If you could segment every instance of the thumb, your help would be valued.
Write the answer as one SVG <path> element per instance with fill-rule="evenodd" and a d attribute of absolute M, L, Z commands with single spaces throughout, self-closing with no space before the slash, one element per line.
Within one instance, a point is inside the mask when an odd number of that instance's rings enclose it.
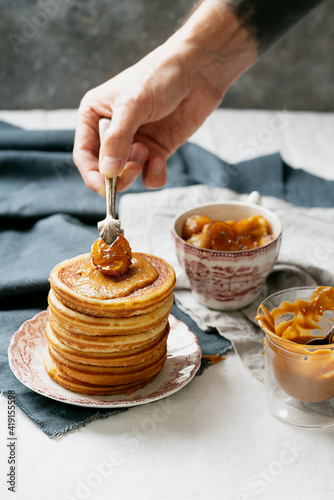
<path fill-rule="evenodd" d="M 137 130 L 142 123 L 138 118 L 141 115 L 138 104 L 133 100 L 128 100 L 115 104 L 110 125 L 105 132 L 102 139 L 100 151 L 99 169 L 101 174 L 106 177 L 115 177 L 121 173 L 129 157 L 132 141 Z"/>

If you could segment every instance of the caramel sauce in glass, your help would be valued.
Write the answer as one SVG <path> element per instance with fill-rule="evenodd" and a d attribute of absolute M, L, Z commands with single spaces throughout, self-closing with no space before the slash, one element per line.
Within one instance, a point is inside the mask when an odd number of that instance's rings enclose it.
<path fill-rule="evenodd" d="M 270 312 L 263 306 L 261 306 L 265 314 L 258 313 L 255 320 L 263 324 L 270 333 L 299 344 L 304 344 L 313 338 L 312 330 L 321 330 L 324 336 L 332 325 L 332 322 L 324 318 L 324 311 L 332 311 L 334 317 L 334 288 L 329 286 L 316 287 L 309 300 L 301 299 L 297 299 L 293 302 L 285 301 L 280 304 L 279 307 L 275 308 Z M 287 320 L 277 321 L 285 315 L 289 315 Z M 323 331 L 324 326 L 328 329 Z"/>
<path fill-rule="evenodd" d="M 316 336 L 320 337 L 326 334 L 332 324 L 334 316 L 334 288 L 329 286 L 317 287 L 308 300 L 298 299 L 293 302 L 285 301 L 270 312 L 261 304 L 260 308 L 264 313 L 258 312 L 256 319 L 268 337 L 266 348 L 270 348 L 272 352 L 272 357 L 271 361 L 275 378 L 278 383 L 285 392 L 296 399 L 305 402 L 321 402 L 334 397 L 334 346 L 321 345 L 317 346 L 305 346 L 306 342 Z M 331 319 L 323 317 L 326 311 L 333 313 Z"/>

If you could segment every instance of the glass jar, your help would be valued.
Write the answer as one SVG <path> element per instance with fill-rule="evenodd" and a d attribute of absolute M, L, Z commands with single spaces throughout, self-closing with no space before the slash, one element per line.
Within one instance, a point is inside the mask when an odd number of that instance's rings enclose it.
<path fill-rule="evenodd" d="M 294 342 L 276 335 L 272 328 L 264 321 L 259 320 L 259 324 L 265 333 L 265 388 L 266 402 L 269 409 L 277 418 L 290 424 L 303 427 L 321 427 L 334 425 L 334 344 L 326 345 L 307 345 Z M 300 298 L 308 301 L 315 288 L 302 287 L 289 289 L 278 292 L 265 299 L 259 307 L 258 313 L 262 314 L 266 309 L 269 313 L 275 308 L 279 307 L 283 301 L 293 302 Z"/>

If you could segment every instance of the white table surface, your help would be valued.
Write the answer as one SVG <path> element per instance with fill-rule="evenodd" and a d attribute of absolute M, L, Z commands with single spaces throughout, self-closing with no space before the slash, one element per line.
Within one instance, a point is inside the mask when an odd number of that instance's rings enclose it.
<path fill-rule="evenodd" d="M 17 443 L 17 490 L 15 494 L 7 491 L 6 479 L 8 451 L 6 447 L 7 413 L 7 398 L 0 396 L 0 499 L 39 500 L 109 499 L 130 500 L 182 500 L 186 499 L 229 500 L 277 499 L 330 500 L 334 498 L 334 476 L 332 472 L 334 457 L 334 426 L 323 429 L 305 429 L 293 427 L 276 420 L 265 408 L 263 385 L 253 377 L 235 354 L 231 351 L 222 362 L 212 366 L 179 392 L 159 402 L 134 408 L 122 414 L 93 422 L 58 439 L 50 439 L 19 409 L 16 413 Z M 276 112 L 219 110 L 213 114 L 191 140 L 231 162 L 279 150 L 286 161 L 292 165 L 334 179 L 334 114 L 296 113 L 280 117 Z M 75 124 L 75 110 L 48 112 L 38 110 L 29 112 L 0 112 L 0 118 L 28 128 L 72 128 Z"/>

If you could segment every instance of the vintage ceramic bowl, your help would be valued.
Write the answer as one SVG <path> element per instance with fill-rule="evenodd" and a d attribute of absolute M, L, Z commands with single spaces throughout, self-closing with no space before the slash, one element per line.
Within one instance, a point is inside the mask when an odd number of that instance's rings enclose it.
<path fill-rule="evenodd" d="M 318 427 L 334 425 L 334 344 L 320 345 L 305 345 L 281 337 L 276 334 L 270 323 L 265 321 L 265 317 L 259 318 L 259 324 L 266 335 L 265 344 L 265 390 L 267 406 L 273 414 L 281 420 L 294 425 L 308 427 Z M 258 308 L 258 314 L 270 313 L 285 301 L 294 302 L 298 299 L 308 300 L 314 291 L 314 287 L 295 287 L 277 292 L 266 298 Z M 283 321 L 291 320 L 290 313 L 275 318 L 275 325 L 279 325 Z"/>
<path fill-rule="evenodd" d="M 199 302 L 210 308 L 220 310 L 236 310 L 251 304 L 257 297 L 278 256 L 282 234 L 282 224 L 278 217 L 270 210 L 256 204 L 244 202 L 228 202 L 217 204 L 200 206 L 185 212 L 176 217 L 173 225 L 172 234 L 179 263 L 186 273 L 189 279 L 192 291 Z M 267 219 L 275 237 L 271 242 L 264 246 L 249 250 L 235 252 L 200 249 L 189 244 L 181 238 L 183 225 L 187 217 L 196 214 L 203 215 L 215 220 L 238 220 L 255 215 L 261 215 Z"/>

